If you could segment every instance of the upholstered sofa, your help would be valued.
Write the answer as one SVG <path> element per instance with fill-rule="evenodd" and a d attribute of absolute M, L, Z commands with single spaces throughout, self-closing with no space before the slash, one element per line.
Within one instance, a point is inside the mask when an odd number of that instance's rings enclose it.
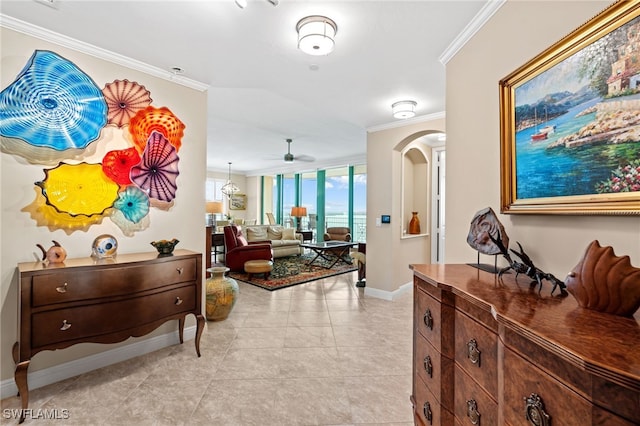
<path fill-rule="evenodd" d="M 293 228 L 286 228 L 280 225 L 251 225 L 243 227 L 244 233 L 248 242 L 252 244 L 258 242 L 270 242 L 273 252 L 274 258 L 296 255 L 301 255 L 304 249 L 299 245 L 303 242 L 302 234 L 297 234 Z"/>

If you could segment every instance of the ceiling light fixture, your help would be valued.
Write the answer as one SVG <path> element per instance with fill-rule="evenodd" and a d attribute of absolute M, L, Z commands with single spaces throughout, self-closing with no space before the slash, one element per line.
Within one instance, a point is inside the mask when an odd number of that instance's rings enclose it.
<path fill-rule="evenodd" d="M 415 116 L 415 108 L 418 104 L 414 101 L 408 100 L 399 101 L 392 104 L 392 109 L 394 118 L 404 119 L 411 118 Z"/>
<path fill-rule="evenodd" d="M 231 177 L 231 162 L 228 162 L 229 166 L 228 179 L 226 184 L 221 188 L 221 192 L 228 197 L 230 197 L 236 193 L 239 192 L 239 188 L 236 184 L 232 182 Z"/>
<path fill-rule="evenodd" d="M 236 5 L 240 8 L 243 9 L 247 6 L 248 3 L 247 0 L 235 0 Z M 267 2 L 268 2 L 274 6 L 274 7 L 279 5 L 279 0 L 267 0 Z"/>
<path fill-rule="evenodd" d="M 335 43 L 334 38 L 337 32 L 337 24 L 332 20 L 323 16 L 314 15 L 303 18 L 297 23 L 296 28 L 298 35 L 298 48 L 305 53 L 316 56 L 329 54 L 333 51 Z"/>

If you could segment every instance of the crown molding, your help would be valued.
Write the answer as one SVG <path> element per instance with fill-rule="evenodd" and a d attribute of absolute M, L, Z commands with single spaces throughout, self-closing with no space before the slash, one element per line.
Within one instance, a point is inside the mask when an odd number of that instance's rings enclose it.
<path fill-rule="evenodd" d="M 482 28 L 485 24 L 506 1 L 507 0 L 489 0 L 478 13 L 443 52 L 439 58 L 439 61 L 445 66 L 465 44 L 474 36 L 476 32 Z"/>
<path fill-rule="evenodd" d="M 209 85 L 204 83 L 171 73 L 170 71 L 155 67 L 142 62 L 95 46 L 17 19 L 0 13 L 0 26 L 68 48 L 123 66 L 178 84 L 200 91 L 208 91 Z"/>
<path fill-rule="evenodd" d="M 444 111 L 426 115 L 417 116 L 410 119 L 405 119 L 375 126 L 370 127 L 365 130 L 368 132 L 374 132 L 396 128 L 403 127 L 408 125 L 440 119 L 445 118 L 446 115 Z"/>

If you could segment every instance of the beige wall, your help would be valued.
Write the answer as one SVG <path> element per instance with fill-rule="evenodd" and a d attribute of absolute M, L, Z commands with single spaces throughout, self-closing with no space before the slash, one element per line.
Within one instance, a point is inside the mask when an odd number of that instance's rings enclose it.
<path fill-rule="evenodd" d="M 177 195 L 174 206 L 167 211 L 151 208 L 149 228 L 128 238 L 109 220 L 104 220 L 102 224 L 90 227 L 87 232 L 77 231 L 69 235 L 61 230 L 50 231 L 47 227 L 38 226 L 22 208 L 34 201 L 34 182 L 42 179 L 45 166 L 25 164 L 22 158 L 0 153 L 1 219 L 1 268 L 1 336 L 0 351 L 2 380 L 13 378 L 14 364 L 10 354 L 17 335 L 17 288 L 16 263 L 33 261 L 37 242 L 49 248 L 52 239 L 60 242 L 66 249 L 69 257 L 85 257 L 91 254 L 91 244 L 95 237 L 103 233 L 113 234 L 119 241 L 118 253 L 154 251 L 150 244 L 152 240 L 178 238 L 180 248 L 203 252 L 204 247 L 206 128 L 206 93 L 189 88 L 68 49 L 4 28 L 0 28 L 1 46 L 0 79 L 3 90 L 13 81 L 36 49 L 44 49 L 54 51 L 73 62 L 93 79 L 99 87 L 116 79 L 127 79 L 144 85 L 151 93 L 154 107 L 166 106 L 186 124 L 180 152 L 180 172 Z M 114 348 L 114 345 L 81 344 L 62 350 L 41 352 L 34 357 L 30 367 L 30 372 Z M 153 332 L 154 336 L 176 330 L 177 323 L 172 322 Z M 101 142 L 98 151 L 104 153 L 113 141 Z M 191 315 L 186 326 L 195 324 Z M 120 346 L 141 339 L 129 339 Z M 106 127 L 102 132 L 110 132 Z"/>
<path fill-rule="evenodd" d="M 498 81 L 588 20 L 611 3 L 599 1 L 507 1 L 484 27 L 453 58 L 447 65 L 447 113 L 446 120 L 447 136 L 446 263 L 475 262 L 476 254 L 466 243 L 469 224 L 475 212 L 491 206 L 498 215 L 513 243 L 519 241 L 538 267 L 561 278 L 577 263 L 589 243 L 596 238 L 603 245 L 612 246 L 617 255 L 630 255 L 633 266 L 640 267 L 640 217 L 523 215 L 500 215 L 499 114 Z"/>
<path fill-rule="evenodd" d="M 402 217 L 401 177 L 402 161 L 401 152 L 406 146 L 425 134 L 445 132 L 445 118 L 434 119 L 369 133 L 367 139 L 367 292 L 379 290 L 388 294 L 395 291 L 402 285 L 412 281 L 412 276 L 408 265 L 414 263 L 428 263 L 430 258 L 430 236 L 403 238 L 402 230 L 408 227 Z M 376 219 L 385 214 L 391 214 L 391 224 L 376 225 Z M 430 215 L 421 216 L 421 225 L 429 229 Z M 425 185 L 427 194 L 431 195 L 430 180 Z M 430 150 L 425 151 L 430 162 Z"/>

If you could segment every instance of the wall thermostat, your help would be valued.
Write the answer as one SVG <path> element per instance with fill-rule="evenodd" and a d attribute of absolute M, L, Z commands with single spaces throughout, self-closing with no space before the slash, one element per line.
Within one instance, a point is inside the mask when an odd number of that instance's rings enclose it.
<path fill-rule="evenodd" d="M 391 222 L 391 218 L 390 215 L 381 215 L 381 223 L 389 224 Z"/>

